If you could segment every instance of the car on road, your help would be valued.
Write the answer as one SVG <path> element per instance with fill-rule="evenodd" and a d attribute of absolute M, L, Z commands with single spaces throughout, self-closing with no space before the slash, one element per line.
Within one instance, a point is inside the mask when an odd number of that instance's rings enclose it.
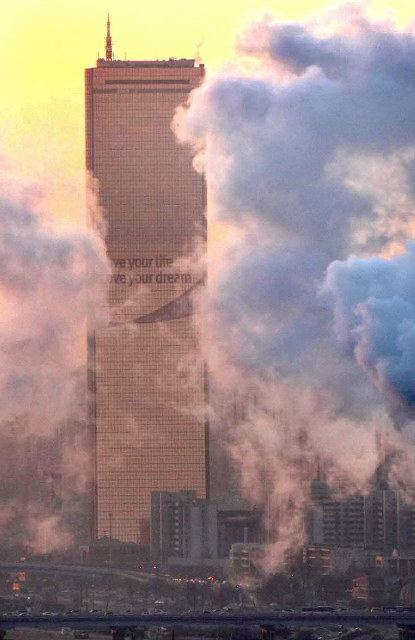
<path fill-rule="evenodd" d="M 335 608 L 330 606 L 323 605 L 320 605 L 316 606 L 310 606 L 302 607 L 302 612 L 305 613 L 333 613 L 335 612 Z"/>

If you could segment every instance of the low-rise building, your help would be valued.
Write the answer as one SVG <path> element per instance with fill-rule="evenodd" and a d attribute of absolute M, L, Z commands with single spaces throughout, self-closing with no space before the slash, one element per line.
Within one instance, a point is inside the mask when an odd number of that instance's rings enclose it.
<path fill-rule="evenodd" d="M 202 558 L 216 558 L 218 554 L 217 515 L 217 508 L 214 502 L 203 499 L 196 499 L 196 491 L 163 492 L 152 492 L 151 499 L 151 524 L 150 528 L 151 548 L 151 557 L 154 562 L 164 562 L 171 558 L 177 557 L 195 560 Z"/>
<path fill-rule="evenodd" d="M 257 573 L 265 556 L 265 547 L 263 544 L 253 543 L 236 543 L 231 546 L 229 561 L 229 569 L 231 573 L 240 576 L 248 576 L 254 573 Z"/>
<path fill-rule="evenodd" d="M 375 489 L 369 494 L 364 496 L 358 495 L 350 496 L 342 500 L 333 498 L 319 486 L 319 492 L 313 491 L 313 504 L 306 517 L 309 543 L 327 546 L 334 548 L 354 548 L 371 549 L 384 553 L 390 552 L 396 548 L 404 548 L 415 546 L 415 506 L 406 502 L 398 491 L 390 489 Z"/>

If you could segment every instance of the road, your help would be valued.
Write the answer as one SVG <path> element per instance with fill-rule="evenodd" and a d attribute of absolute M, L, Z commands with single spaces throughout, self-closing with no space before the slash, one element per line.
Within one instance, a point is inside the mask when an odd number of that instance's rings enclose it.
<path fill-rule="evenodd" d="M 108 575 L 109 567 L 106 565 L 98 567 L 86 565 L 59 565 L 23 562 L 13 563 L 0 562 L 0 571 L 21 572 L 34 572 L 65 575 L 81 576 L 93 579 L 102 576 Z M 155 575 L 141 571 L 136 571 L 124 569 L 116 566 L 111 566 L 111 574 L 117 577 L 126 578 L 132 581 L 141 582 L 147 582 L 149 578 Z"/>
<path fill-rule="evenodd" d="M 411 626 L 415 628 L 415 612 L 385 612 L 379 613 L 349 612 L 335 612 L 331 613 L 313 612 L 284 612 L 280 613 L 255 611 L 251 612 L 209 613 L 196 612 L 181 614 L 176 613 L 142 614 L 131 614 L 115 613 L 110 615 L 96 614 L 79 614 L 67 616 L 62 615 L 44 616 L 3 616 L 0 620 L 0 625 L 2 629 L 33 627 L 40 628 L 67 627 L 71 629 L 80 628 L 84 629 L 102 627 L 118 629 L 158 627 L 201 626 L 271 626 L 275 625 L 288 626 L 321 626 L 339 624 L 347 627 L 366 626 L 382 626 L 386 625 Z"/>

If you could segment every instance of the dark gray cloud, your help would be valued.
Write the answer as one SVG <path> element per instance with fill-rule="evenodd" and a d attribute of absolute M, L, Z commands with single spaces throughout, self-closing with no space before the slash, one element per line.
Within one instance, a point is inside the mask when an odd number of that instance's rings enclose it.
<path fill-rule="evenodd" d="M 358 362 L 367 372 L 378 388 L 385 392 L 395 396 L 411 406 L 415 404 L 415 243 L 409 243 L 406 254 L 394 256 L 390 259 L 373 258 L 367 259 L 352 258 L 345 262 L 334 262 L 329 266 L 323 291 L 330 296 L 334 311 L 334 328 L 340 344 L 355 356 Z"/>
<path fill-rule="evenodd" d="M 415 269 L 413 245 L 403 254 L 390 258 L 412 238 L 414 213 L 413 161 L 415 144 L 415 35 L 409 30 L 400 30 L 389 20 L 372 20 L 360 6 L 348 4 L 303 24 L 283 24 L 270 17 L 248 26 L 236 43 L 241 62 L 240 71 L 223 72 L 192 93 L 188 107 L 179 109 L 173 126 L 180 141 L 194 146 L 196 168 L 207 176 L 211 223 L 226 226 L 230 243 L 203 300 L 203 339 L 214 382 L 212 386 L 221 389 L 221 406 L 213 409 L 226 429 L 232 455 L 238 463 L 245 492 L 251 500 L 268 499 L 273 511 L 274 566 L 292 540 L 303 540 L 301 508 L 307 503 L 309 483 L 314 471 L 312 461 L 318 455 L 332 482 L 341 481 L 350 491 L 366 489 L 379 458 L 379 440 L 384 443 L 384 456 L 395 450 L 392 476 L 398 485 L 411 483 L 403 461 L 413 445 L 413 409 L 415 402 Z M 298 499 L 299 508 L 294 516 L 290 506 Z M 208 251 L 211 264 L 215 259 L 215 246 Z M 235 413 L 235 400 L 243 408 Z"/>
<path fill-rule="evenodd" d="M 356 13 L 355 7 L 351 6 L 349 11 L 344 4 L 340 25 L 338 23 L 336 31 L 325 35 L 313 32 L 313 24 L 279 23 L 270 16 L 265 16 L 262 21 L 248 26 L 244 33 L 238 38 L 237 49 L 243 54 L 276 63 L 288 71 L 296 75 L 302 75 L 313 66 L 319 68 L 327 78 L 353 84 L 371 76 L 379 81 L 389 79 L 398 85 L 411 83 L 415 69 L 415 46 L 412 31 L 399 32 L 392 22 L 370 20 L 362 12 Z M 314 23 L 314 27 L 325 26 Z"/>
<path fill-rule="evenodd" d="M 239 76 L 214 78 L 193 95 L 191 110 L 177 115 L 176 126 L 180 140 L 198 145 L 209 139 L 208 151 L 199 158 L 199 166 L 204 167 L 208 176 L 212 199 L 219 219 L 239 225 L 249 216 L 259 224 L 272 228 L 282 241 L 321 248 L 332 258 L 345 257 L 356 242 L 353 232 L 357 224 L 372 223 L 373 245 L 387 245 L 391 240 L 382 230 L 376 237 L 376 201 L 362 190 L 351 189 L 345 182 L 345 174 L 336 170 L 338 154 L 387 155 L 411 147 L 415 139 L 415 84 L 405 75 L 396 77 L 368 70 L 335 80 L 326 77 L 316 66 L 301 77 L 294 76 L 290 82 L 280 82 L 271 78 Z"/>
<path fill-rule="evenodd" d="M 219 327 L 226 325 L 233 328 L 223 336 L 229 347 L 233 340 L 234 359 L 244 365 L 248 363 L 250 367 L 262 370 L 274 365 L 285 370 L 296 364 L 293 355 L 302 356 L 308 347 L 326 332 L 329 318 L 325 304 L 315 296 L 327 260 L 326 256 L 311 251 L 306 253 L 301 249 L 287 249 L 280 246 L 260 250 L 247 248 L 241 250 L 234 259 L 231 268 L 224 270 L 212 287 L 211 307 L 220 321 Z"/>
<path fill-rule="evenodd" d="M 256 57 L 260 57 L 277 62 L 296 75 L 302 75 L 309 67 L 316 66 L 323 70 L 326 76 L 332 79 L 350 74 L 359 62 L 352 42 L 337 35 L 326 38 L 319 38 L 309 31 L 305 25 L 297 24 L 279 24 L 274 22 L 271 16 L 266 16 L 262 21 L 247 28 L 245 33 L 238 39 L 237 48 L 242 54 Z"/>
<path fill-rule="evenodd" d="M 317 294 L 332 261 L 346 259 L 350 252 L 383 251 L 408 238 L 408 219 L 386 201 L 380 186 L 386 158 L 410 152 L 415 140 L 415 86 L 411 69 L 415 69 L 415 37 L 409 32 L 399 32 L 390 22 L 374 23 L 360 11 L 339 10 L 335 34 L 320 36 L 318 29 L 324 21 L 302 25 L 277 23 L 269 17 L 248 27 L 238 40 L 238 52 L 259 58 L 268 66 L 267 73 L 218 75 L 193 94 L 189 108 L 178 112 L 174 126 L 180 140 L 194 145 L 197 151 L 196 166 L 207 175 L 215 219 L 235 226 L 246 234 L 237 254 L 233 251 L 217 283 L 212 284 L 210 304 L 224 325 L 232 328 L 228 349 L 234 344 L 234 357 L 242 363 L 247 353 L 247 362 L 261 370 L 291 361 L 293 367 L 301 368 L 316 348 L 327 349 L 327 368 L 331 368 L 334 338 L 345 357 L 353 358 L 356 336 L 349 330 L 359 323 L 352 302 L 361 303 L 361 288 L 386 286 L 380 275 L 365 274 L 369 266 L 361 267 L 353 287 L 343 292 L 352 301 L 337 299 L 334 310 L 331 306 L 332 299 Z M 359 167 L 350 169 L 357 157 L 363 167 L 366 156 L 375 167 L 379 158 L 379 175 L 368 176 L 367 185 L 359 176 Z M 409 208 L 413 207 L 410 162 L 396 162 L 407 181 L 402 187 Z M 276 61 L 292 74 L 281 79 L 271 65 Z M 385 174 L 383 181 L 393 183 L 393 176 Z M 335 313 L 334 334 L 329 319 Z"/>

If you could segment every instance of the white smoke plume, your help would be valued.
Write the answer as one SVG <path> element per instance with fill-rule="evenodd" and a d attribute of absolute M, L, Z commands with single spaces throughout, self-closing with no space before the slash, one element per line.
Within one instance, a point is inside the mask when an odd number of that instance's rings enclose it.
<path fill-rule="evenodd" d="M 229 241 L 213 280 L 200 301 L 204 322 L 202 338 L 212 377 L 212 397 L 220 398 L 213 410 L 235 459 L 239 462 L 245 494 L 252 500 L 269 504 L 270 539 L 274 541 L 268 567 L 280 564 L 285 550 L 304 541 L 303 515 L 318 456 L 332 485 L 341 483 L 344 492 L 367 491 L 379 460 L 379 437 L 385 444 L 384 455 L 395 452 L 390 476 L 397 485 L 407 487 L 415 480 L 408 473 L 408 459 L 414 452 L 412 406 L 415 402 L 415 287 L 414 245 L 404 246 L 413 237 L 415 148 L 415 36 L 411 25 L 400 31 L 391 19 L 372 19 L 361 6 L 347 4 L 302 24 L 280 23 L 270 15 L 246 28 L 236 41 L 241 70 L 209 78 L 177 112 L 173 126 L 179 141 L 194 147 L 196 169 L 206 176 L 209 192 L 209 216 L 216 230 L 225 224 Z M 209 248 L 209 261 L 216 259 L 214 246 Z"/>
<path fill-rule="evenodd" d="M 77 447 L 77 459 L 85 462 L 86 396 L 86 327 L 97 328 L 107 323 L 106 291 L 109 274 L 109 266 L 102 238 L 91 228 L 74 224 L 69 232 L 53 224 L 53 212 L 41 213 L 42 195 L 38 189 L 26 185 L 3 172 L 0 181 L 0 296 L 2 312 L 0 319 L 0 397 L 1 485 L 0 500 L 5 517 L 0 516 L 2 532 L 40 552 L 70 544 L 71 536 L 63 527 L 61 502 L 85 491 L 87 464 L 77 474 L 73 450 Z"/>
<path fill-rule="evenodd" d="M 26 415 L 25 424 L 28 430 L 36 433 L 47 432 L 51 420 L 56 426 L 63 417 L 68 417 L 78 392 L 79 344 L 87 318 L 92 328 L 105 319 L 105 286 L 108 270 L 104 249 L 92 233 L 84 231 L 63 235 L 43 226 L 30 201 L 25 198 L 13 201 L 3 198 L 0 202 L 0 294 L 2 301 L 3 313 L 0 319 L 0 348 L 2 363 L 0 378 L 2 420 L 13 420 L 17 414 Z"/>
<path fill-rule="evenodd" d="M 73 543 L 73 537 L 64 526 L 58 515 L 49 515 L 45 517 L 34 517 L 30 518 L 28 523 L 29 529 L 29 535 L 26 546 L 36 554 L 45 555 L 55 550 L 68 549 Z"/>

